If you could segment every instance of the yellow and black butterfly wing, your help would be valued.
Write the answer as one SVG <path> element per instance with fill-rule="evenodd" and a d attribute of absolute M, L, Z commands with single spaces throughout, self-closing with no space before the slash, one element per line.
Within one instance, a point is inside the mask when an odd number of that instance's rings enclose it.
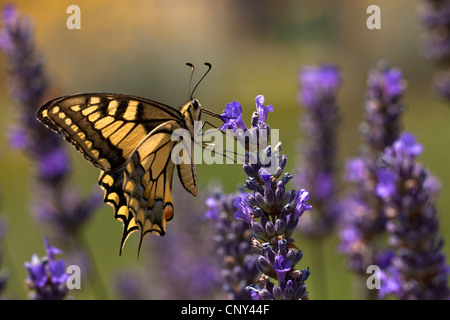
<path fill-rule="evenodd" d="M 37 118 L 51 129 L 63 135 L 65 139 L 71 143 L 93 164 L 104 171 L 109 171 L 117 168 L 126 162 L 138 144 L 157 126 L 169 120 L 179 121 L 182 117 L 179 111 L 170 107 L 156 102 L 135 96 L 105 93 L 94 94 L 90 93 L 67 96 L 55 99 L 47 103 L 38 110 Z"/>
<path fill-rule="evenodd" d="M 129 210 L 133 214 L 136 224 L 140 231 L 140 245 L 143 238 L 149 233 L 155 233 L 159 235 L 165 235 L 166 223 L 172 219 L 174 214 L 172 192 L 172 181 L 174 166 L 175 166 L 171 156 L 172 151 L 175 145 L 180 142 L 172 139 L 172 134 L 174 130 L 181 128 L 179 123 L 175 121 L 167 121 L 156 128 L 150 133 L 145 138 L 131 155 L 124 168 L 124 174 L 123 189 Z"/>
<path fill-rule="evenodd" d="M 125 242 L 131 233 L 139 229 L 135 221 L 133 214 L 129 211 L 126 198 L 123 191 L 124 168 L 122 167 L 114 171 L 106 172 L 101 169 L 99 180 L 99 185 L 104 191 L 104 201 L 113 207 L 114 211 L 114 217 L 122 222 L 123 226 L 123 230 L 119 253 L 121 254 Z"/>
<path fill-rule="evenodd" d="M 139 143 L 157 126 L 169 120 L 180 121 L 181 116 L 180 112 L 168 106 L 146 99 L 127 95 L 103 93 L 97 94 L 90 93 L 67 96 L 52 100 L 40 108 L 37 113 L 37 118 L 49 128 L 63 135 L 65 139 L 75 146 L 88 160 L 101 169 L 99 183 L 104 191 L 104 201 L 113 207 L 115 218 L 123 222 L 123 231 L 120 252 L 128 236 L 134 231 L 138 230 L 138 226 L 128 208 L 127 200 L 123 192 L 124 166 Z"/>
<path fill-rule="evenodd" d="M 135 231 L 140 230 L 140 244 L 147 233 L 165 234 L 166 223 L 173 218 L 172 179 L 175 164 L 171 157 L 173 148 L 179 143 L 183 143 L 183 151 L 188 153 L 189 162 L 177 164 L 179 178 L 185 189 L 195 196 L 197 192 L 197 179 L 193 156 L 193 143 L 192 139 L 180 140 L 172 140 L 172 133 L 177 129 L 187 129 L 192 136 L 195 121 L 199 120 L 201 111 L 197 100 L 188 102 L 178 110 L 151 100 L 127 95 L 102 93 L 98 94 L 81 94 L 63 97 L 48 102 L 38 110 L 37 118 L 52 130 L 62 134 L 65 139 L 71 143 L 91 162 L 100 169 L 99 183 L 104 192 L 104 201 L 113 207 L 115 218 L 124 223 L 120 251 L 129 235 Z"/>

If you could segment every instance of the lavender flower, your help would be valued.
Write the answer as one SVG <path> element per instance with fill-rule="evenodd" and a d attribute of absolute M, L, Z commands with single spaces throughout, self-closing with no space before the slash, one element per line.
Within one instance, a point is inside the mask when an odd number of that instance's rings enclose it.
<path fill-rule="evenodd" d="M 315 214 L 305 216 L 300 226 L 302 233 L 308 236 L 319 238 L 329 233 L 336 223 L 338 211 L 335 186 L 336 141 L 338 121 L 338 107 L 336 101 L 337 92 L 341 84 L 341 77 L 336 67 L 331 65 L 324 65 L 316 67 L 311 66 L 302 68 L 299 74 L 301 91 L 298 98 L 299 102 L 305 109 L 301 124 L 304 135 L 304 141 L 301 146 L 301 157 L 295 184 L 314 191 L 310 200 L 315 208 Z"/>
<path fill-rule="evenodd" d="M 216 245 L 218 254 L 222 268 L 221 275 L 222 289 L 228 294 L 228 298 L 234 300 L 248 300 L 252 298 L 250 294 L 245 288 L 255 282 L 259 273 L 256 267 L 256 255 L 250 253 L 250 249 L 252 234 L 251 230 L 247 224 L 235 219 L 233 214 L 235 211 L 233 204 L 236 195 L 224 195 L 220 192 L 216 192 L 214 195 L 206 199 L 206 204 L 209 210 L 205 214 L 206 217 L 215 221 L 215 234 L 214 238 Z M 243 191 L 239 195 L 244 196 Z"/>
<path fill-rule="evenodd" d="M 380 250 L 379 243 L 380 237 L 385 231 L 386 218 L 382 199 L 376 194 L 375 189 L 378 182 L 377 171 L 379 157 L 387 146 L 391 145 L 399 135 L 400 116 L 404 108 L 400 102 L 405 86 L 399 69 L 389 68 L 384 64 L 380 62 L 378 69 L 369 71 L 367 98 L 364 105 L 365 118 L 360 128 L 363 144 L 360 150 L 360 156 L 347 162 L 346 179 L 353 184 L 352 190 L 341 206 L 342 214 L 342 228 L 340 232 L 341 244 L 340 249 L 347 257 L 347 263 L 349 268 L 356 273 L 364 275 L 368 266 L 374 264 Z"/>
<path fill-rule="evenodd" d="M 25 262 L 25 267 L 28 273 L 28 277 L 26 280 L 26 286 L 30 291 L 29 298 L 35 300 L 61 300 L 65 298 L 68 292 L 66 282 L 69 276 L 65 271 L 66 264 L 64 260 L 56 260 L 55 255 L 63 253 L 58 248 L 50 246 L 48 238 L 45 238 L 44 243 L 47 255 L 40 259 L 36 254 L 32 256 L 31 262 Z"/>
<path fill-rule="evenodd" d="M 383 200 L 388 218 L 387 227 L 390 236 L 389 243 L 396 254 L 391 257 L 389 266 L 384 269 L 381 296 L 392 294 L 400 299 L 444 299 L 449 297 L 450 292 L 447 282 L 450 269 L 446 264 L 445 256 L 442 252 L 443 241 L 438 235 L 439 227 L 434 200 L 437 187 L 429 188 L 430 184 L 435 184 L 435 180 L 428 171 L 423 165 L 415 161 L 422 151 L 422 146 L 416 142 L 415 137 L 409 133 L 402 133 L 399 139 L 394 142 L 392 146 L 387 148 L 383 157 L 383 166 L 378 169 L 378 182 L 376 192 Z"/>
<path fill-rule="evenodd" d="M 10 92 L 17 105 L 19 125 L 14 126 L 10 131 L 10 143 L 14 148 L 25 151 L 36 166 L 35 192 L 36 196 L 34 201 L 35 215 L 38 221 L 45 221 L 47 225 L 51 225 L 61 240 L 70 243 L 75 238 L 80 226 L 84 224 L 101 201 L 101 193 L 96 189 L 85 201 L 74 191 L 74 187 L 68 183 L 68 176 L 71 170 L 69 158 L 62 144 L 62 139 L 39 123 L 36 118 L 36 109 L 44 102 L 45 94 L 49 86 L 45 75 L 41 56 L 36 52 L 33 41 L 33 25 L 30 18 L 20 13 L 14 4 L 10 4 L 3 7 L 1 14 L 3 24 L 0 29 L 0 49 L 4 53 L 7 70 L 9 75 L 8 82 Z"/>
<path fill-rule="evenodd" d="M 434 87 L 437 94 L 446 100 L 450 100 L 450 13 L 450 1 L 446 0 L 422 0 L 419 9 L 419 17 L 426 30 L 424 34 L 423 46 L 422 51 L 425 58 L 432 61 L 436 65 L 436 70 L 433 81 Z"/>
<path fill-rule="evenodd" d="M 247 128 L 243 120 L 242 115 L 242 108 L 240 104 L 236 101 L 233 102 L 226 105 L 226 108 L 221 116 L 221 117 L 224 122 L 224 124 L 219 128 L 222 130 L 230 129 L 234 130 L 241 129 L 245 131 Z"/>
<path fill-rule="evenodd" d="M 37 121 L 36 116 L 36 109 L 46 101 L 49 84 L 44 72 L 44 66 L 40 54 L 35 50 L 32 21 L 28 16 L 21 14 L 15 5 L 10 4 L 3 7 L 1 12 L 0 43 L 0 49 L 4 54 L 5 63 L 8 74 L 8 85 L 10 93 L 17 107 L 18 124 L 11 128 L 9 136 L 11 145 L 16 149 L 24 151 L 34 165 L 35 173 L 33 183 L 34 199 L 32 205 L 34 217 L 39 222 L 44 224 L 52 233 L 69 251 L 77 252 L 87 244 L 80 244 L 79 229 L 86 224 L 94 211 L 101 203 L 101 191 L 97 188 L 83 200 L 77 190 L 69 181 L 69 174 L 72 169 L 67 153 L 62 144 L 62 139 Z M 95 282 L 101 278 L 94 276 L 90 281 Z M 86 278 L 92 275 L 85 272 Z"/>
<path fill-rule="evenodd" d="M 225 123 L 219 129 L 229 131 L 229 135 L 234 135 L 239 143 L 245 151 L 245 163 L 253 163 L 264 162 L 265 164 L 270 163 L 271 156 L 266 157 L 259 152 L 268 145 L 267 144 L 270 134 L 270 128 L 265 121 L 266 121 L 269 112 L 273 112 L 273 105 L 264 106 L 265 99 L 263 95 L 258 95 L 255 100 L 257 111 L 252 114 L 251 127 L 248 129 L 242 117 L 242 108 L 238 101 L 227 104 L 221 118 Z M 267 170 L 274 169 L 267 165 Z"/>
<path fill-rule="evenodd" d="M 285 155 L 279 156 L 282 144 L 278 144 L 272 151 L 271 145 L 263 150 L 250 150 L 247 155 L 253 162 L 248 161 L 242 166 L 248 177 L 244 186 L 253 193 L 249 195 L 237 197 L 234 201 L 234 206 L 237 210 L 234 214 L 235 218 L 246 223 L 254 235 L 251 245 L 251 251 L 258 255 L 256 266 L 262 274 L 256 284 L 246 287 L 253 299 L 278 299 L 295 300 L 308 298 L 305 282 L 310 274 L 309 269 L 300 271 L 294 268 L 301 259 L 303 254 L 294 244 L 293 233 L 302 214 L 312 208 L 306 202 L 309 193 L 304 190 L 286 190 L 286 184 L 294 177 L 288 173 L 283 174 L 287 159 Z M 270 105 L 264 109 L 260 107 L 264 102 L 264 96 L 258 96 L 256 100 L 258 111 L 252 116 L 252 125 L 250 129 L 257 133 L 262 128 L 271 130 L 266 122 L 267 112 L 274 108 Z M 272 283 L 271 279 L 277 280 L 277 284 Z M 239 113 L 234 113 L 234 117 L 238 117 Z M 232 124 L 233 119 L 227 121 Z"/>

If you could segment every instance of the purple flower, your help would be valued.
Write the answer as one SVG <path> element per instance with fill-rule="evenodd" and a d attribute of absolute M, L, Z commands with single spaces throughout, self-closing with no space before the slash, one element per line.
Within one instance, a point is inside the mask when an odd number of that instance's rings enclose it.
<path fill-rule="evenodd" d="M 272 188 L 271 185 L 272 179 L 272 175 L 269 171 L 264 168 L 261 168 L 259 171 L 259 175 L 263 182 L 266 190 L 268 190 Z"/>
<path fill-rule="evenodd" d="M 346 256 L 347 264 L 350 269 L 358 274 L 365 274 L 368 266 L 376 264 L 375 260 L 379 252 L 384 250 L 381 239 L 386 230 L 386 210 L 383 204 L 382 197 L 391 197 L 399 181 L 389 170 L 379 169 L 380 158 L 386 147 L 391 146 L 399 136 L 400 128 L 400 117 L 404 109 L 401 99 L 405 89 L 405 85 L 400 70 L 388 67 L 385 62 L 379 62 L 377 69 L 370 69 L 367 84 L 366 99 L 364 103 L 364 120 L 359 127 L 363 143 L 359 149 L 359 156 L 347 162 L 345 178 L 353 184 L 348 194 L 339 205 L 341 216 L 340 230 L 339 234 L 341 241 L 340 249 Z M 366 291 L 368 298 L 374 298 L 374 291 Z"/>
<path fill-rule="evenodd" d="M 378 184 L 376 188 L 376 192 L 378 196 L 382 198 L 386 198 L 392 196 L 396 190 L 397 186 L 397 177 L 391 170 L 384 168 L 379 168 L 377 174 L 378 172 Z"/>
<path fill-rule="evenodd" d="M 380 298 L 384 298 L 388 295 L 398 295 L 401 291 L 401 281 L 400 276 L 397 270 L 396 269 L 391 267 L 385 271 L 381 271 L 380 277 L 380 281 L 381 287 L 379 291 L 378 295 Z"/>
<path fill-rule="evenodd" d="M 44 241 L 47 256 L 40 258 L 36 255 L 32 256 L 31 262 L 25 262 L 25 267 L 28 273 L 28 277 L 26 280 L 27 287 L 32 291 L 29 296 L 32 300 L 60 300 L 65 298 L 68 292 L 66 282 L 69 277 L 69 275 L 65 272 L 66 264 L 64 260 L 55 260 L 55 255 L 63 253 L 57 247 L 50 247 L 48 237 Z"/>
<path fill-rule="evenodd" d="M 35 48 L 34 37 L 34 25 L 30 17 L 20 12 L 15 4 L 3 6 L 1 11 L 0 42 L 0 49 L 3 53 L 4 65 L 8 75 L 7 82 L 9 92 L 16 108 L 17 123 L 10 134 L 10 142 L 13 147 L 23 150 L 29 158 L 35 172 L 33 176 L 34 195 L 32 202 L 33 213 L 37 221 L 46 225 L 67 249 L 66 253 L 77 250 L 85 245 L 80 242 L 79 232 L 80 228 L 88 219 L 101 202 L 97 192 L 101 192 L 97 187 L 96 192 L 83 199 L 69 180 L 69 173 L 71 169 L 70 159 L 65 149 L 62 137 L 56 134 L 41 124 L 36 118 L 36 110 L 48 96 L 49 81 L 45 73 L 44 59 Z M 49 262 L 53 273 L 59 276 L 65 276 L 60 273 L 62 264 Z M 37 272 L 38 267 L 32 269 Z"/>
<path fill-rule="evenodd" d="M 256 101 L 257 111 L 253 113 L 250 128 L 247 128 L 242 117 L 242 108 L 239 102 L 235 101 L 226 105 L 226 107 L 221 117 L 224 122 L 220 129 L 223 130 L 232 129 L 231 133 L 244 149 L 243 153 L 244 155 L 242 160 L 248 164 L 263 164 L 267 170 L 277 170 L 271 165 L 274 164 L 271 146 L 267 147 L 270 136 L 270 128 L 266 122 L 268 112 L 273 110 L 273 105 L 264 106 L 264 96 L 258 95 L 255 100 Z"/>
<path fill-rule="evenodd" d="M 253 219 L 251 213 L 251 209 L 245 201 L 244 201 L 239 197 L 237 197 L 233 202 L 234 207 L 238 210 L 234 213 L 234 218 L 242 221 L 250 225 Z"/>
<path fill-rule="evenodd" d="M 209 197 L 205 200 L 205 204 L 208 209 L 205 213 L 205 218 L 207 219 L 211 219 L 215 220 L 219 219 L 219 214 L 220 214 L 219 210 L 220 202 L 219 204 L 219 199 L 216 197 Z"/>
<path fill-rule="evenodd" d="M 9 143 L 12 148 L 17 150 L 21 150 L 24 151 L 29 145 L 30 144 L 26 131 L 22 128 L 18 126 L 15 126 L 10 130 L 9 135 Z"/>
<path fill-rule="evenodd" d="M 256 104 L 257 111 L 259 119 L 259 121 L 265 123 L 267 119 L 268 112 L 273 112 L 273 107 L 272 105 L 266 106 L 263 105 L 265 101 L 265 99 L 263 95 L 258 95 L 255 100 Z"/>
<path fill-rule="evenodd" d="M 406 132 L 405 132 L 400 135 L 399 141 L 398 139 L 395 143 L 394 141 L 393 147 L 396 151 L 397 153 L 402 152 L 411 157 L 416 157 L 422 153 L 423 151 L 423 147 L 421 144 L 417 143 L 416 144 L 416 140 L 415 136 L 410 133 Z"/>
<path fill-rule="evenodd" d="M 6 4 L 1 12 L 1 16 L 2 20 L 7 28 L 10 28 L 18 23 L 19 19 L 19 13 L 15 5 L 11 4 Z M 6 52 L 12 53 L 14 50 L 14 40 L 11 32 L 6 32 L 6 30 L 0 33 L 0 49 Z"/>
<path fill-rule="evenodd" d="M 442 242 L 438 234 L 439 228 L 434 201 L 435 186 L 428 190 L 430 173 L 420 164 L 415 162 L 415 158 L 422 152 L 422 147 L 411 133 L 403 133 L 397 141 L 391 147 L 386 149 L 383 161 L 385 167 L 378 170 L 378 180 L 377 191 L 388 196 L 382 197 L 384 206 L 389 213 L 386 228 L 390 236 L 389 243 L 395 255 L 390 259 L 390 263 L 384 270 L 386 283 L 380 295 L 392 294 L 400 299 L 448 299 L 450 292 L 447 282 L 449 269 L 445 261 L 445 255 L 441 252 Z"/>
<path fill-rule="evenodd" d="M 54 261 L 55 255 L 64 253 L 59 249 L 55 247 L 52 247 L 50 246 L 48 237 L 47 236 L 44 240 L 44 244 L 47 255 L 50 261 Z"/>
<path fill-rule="evenodd" d="M 60 148 L 56 148 L 49 153 L 43 154 L 40 155 L 37 163 L 39 175 L 44 178 L 50 180 L 63 176 L 67 175 L 70 170 L 69 159 L 64 149 Z"/>
<path fill-rule="evenodd" d="M 312 66 L 305 67 L 300 70 L 300 75 L 299 77 L 302 90 L 299 95 L 299 103 L 307 107 L 314 107 L 320 105 L 322 100 L 334 96 L 338 88 L 341 84 L 341 77 L 336 67 L 332 65 L 323 65 L 318 67 Z"/>
<path fill-rule="evenodd" d="M 369 73 L 369 80 L 368 85 L 370 90 L 368 92 L 368 96 L 373 99 L 377 99 L 387 105 L 396 101 L 402 96 L 405 90 L 406 86 L 404 82 L 401 70 L 394 68 L 388 68 L 385 62 L 380 62 L 378 69 L 370 70 Z"/>
<path fill-rule="evenodd" d="M 309 197 L 309 193 L 306 190 L 302 189 L 298 190 L 295 198 L 294 204 L 294 208 L 295 208 L 293 216 L 297 219 L 307 210 L 312 210 L 312 206 L 306 203 L 306 199 L 307 201 Z"/>
<path fill-rule="evenodd" d="M 366 170 L 366 164 L 365 164 L 363 159 L 361 158 L 354 158 L 352 159 L 351 159 L 346 162 L 346 166 L 345 177 L 347 181 L 352 182 L 357 182 L 366 179 L 367 174 Z"/>
<path fill-rule="evenodd" d="M 234 218 L 235 206 L 239 207 L 244 206 L 243 210 L 247 210 L 246 206 L 242 200 L 248 195 L 241 192 L 237 195 L 225 195 L 220 192 L 216 192 L 213 196 L 209 197 L 206 201 L 207 205 L 214 214 L 206 213 L 210 216 L 212 216 L 215 222 L 215 234 L 214 238 L 221 269 L 220 274 L 221 276 L 222 288 L 228 295 L 229 299 L 238 300 L 246 300 L 251 299 L 251 295 L 244 289 L 249 285 L 257 281 L 258 271 L 256 264 L 257 256 L 251 253 L 251 242 L 252 234 L 248 224 L 243 222 L 240 218 Z"/>
<path fill-rule="evenodd" d="M 422 53 L 425 58 L 431 60 L 437 68 L 433 80 L 433 85 L 437 94 L 442 98 L 446 100 L 450 100 L 450 75 L 449 77 L 450 65 L 449 61 L 450 55 L 450 5 L 448 1 L 422 0 L 419 9 L 419 16 L 425 28 L 423 39 Z"/>
<path fill-rule="evenodd" d="M 234 132 L 238 129 L 245 131 L 247 130 L 247 127 L 246 127 L 242 117 L 242 108 L 239 102 L 235 101 L 227 104 L 225 109 L 222 115 L 221 116 L 222 120 L 226 122 L 220 127 L 221 130 L 232 129 Z"/>
<path fill-rule="evenodd" d="M 244 222 L 248 229 L 253 234 L 250 251 L 258 257 L 253 262 L 262 274 L 257 282 L 259 285 L 247 285 L 246 289 L 252 298 L 260 300 L 271 299 L 308 299 L 305 282 L 309 275 L 309 269 L 301 271 L 293 268 L 301 260 L 303 253 L 295 247 L 293 233 L 298 224 L 300 216 L 307 210 L 311 210 L 311 206 L 306 203 L 309 195 L 305 190 L 286 190 L 286 184 L 292 179 L 292 175 L 288 173 L 283 174 L 287 161 L 287 156 L 280 155 L 281 147 L 281 142 L 274 149 L 270 146 L 261 151 L 254 148 L 246 148 L 247 159 L 256 161 L 246 161 L 242 168 L 248 177 L 244 186 L 252 192 L 249 194 L 236 196 L 233 202 L 235 209 L 234 215 L 235 221 Z M 268 112 L 274 111 L 272 105 L 264 107 L 264 96 L 260 95 L 256 97 L 257 112 L 253 114 L 251 128 L 246 131 L 258 137 L 261 129 L 270 129 L 266 122 Z M 227 105 L 227 109 L 225 113 L 231 115 L 242 114 L 239 108 Z M 277 285 L 271 282 L 270 278 L 279 280 Z M 214 206 L 214 201 L 209 201 L 209 207 Z M 235 133 L 239 141 L 239 133 Z"/>
<path fill-rule="evenodd" d="M 296 176 L 296 185 L 300 188 L 307 188 L 312 194 L 311 201 L 315 209 L 315 213 L 304 218 L 300 228 L 305 236 L 318 238 L 323 237 L 330 233 L 337 221 L 336 192 L 336 140 L 339 119 L 337 99 L 338 90 L 341 85 L 341 76 L 337 68 L 332 65 L 327 64 L 316 66 L 308 66 L 301 69 L 299 75 L 300 82 L 299 103 L 304 109 L 300 125 L 304 138 L 300 148 L 299 164 Z"/>
<path fill-rule="evenodd" d="M 273 265 L 273 268 L 277 276 L 277 278 L 280 284 L 284 284 L 285 283 L 286 275 L 291 269 L 291 261 L 287 260 L 285 256 L 281 255 L 278 255 L 275 257 L 275 261 Z"/>
<path fill-rule="evenodd" d="M 397 69 L 387 69 L 383 72 L 385 91 L 390 97 L 396 98 L 403 94 L 405 87 L 401 70 Z"/>
<path fill-rule="evenodd" d="M 73 231 L 78 230 L 79 220 L 84 222 L 88 219 L 68 219 L 73 212 L 79 212 L 89 216 L 100 203 L 91 200 L 96 197 L 91 196 L 84 200 L 79 196 L 70 196 L 69 199 L 63 197 L 74 193 L 74 187 L 68 184 L 68 175 L 71 170 L 70 160 L 63 146 L 63 140 L 36 120 L 36 108 L 41 105 L 48 87 L 48 80 L 44 73 L 43 59 L 35 49 L 33 35 L 33 25 L 30 18 L 19 11 L 15 5 L 10 4 L 3 7 L 1 12 L 2 22 L 0 29 L 0 48 L 3 52 L 8 73 L 8 83 L 11 95 L 16 103 L 18 123 L 10 133 L 10 142 L 13 147 L 23 150 L 31 159 L 37 172 L 34 176 L 36 184 L 36 197 L 32 206 L 39 217 L 45 216 L 44 222 L 55 222 L 54 225 L 60 224 L 55 230 L 62 231 L 61 240 L 66 239 L 67 244 L 77 243 L 78 238 Z M 76 226 L 68 227 L 67 221 L 76 221 Z M 81 217 L 80 213 L 77 218 Z"/>

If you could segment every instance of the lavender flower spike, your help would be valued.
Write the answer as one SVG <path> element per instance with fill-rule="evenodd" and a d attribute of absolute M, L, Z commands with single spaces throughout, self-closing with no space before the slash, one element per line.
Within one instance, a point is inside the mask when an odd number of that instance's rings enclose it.
<path fill-rule="evenodd" d="M 25 262 L 25 267 L 28 273 L 28 277 L 26 280 L 26 286 L 30 291 L 29 298 L 35 300 L 61 300 L 65 298 L 68 292 L 68 288 L 66 282 L 69 276 L 65 271 L 66 264 L 64 260 L 56 260 L 54 255 L 63 253 L 58 248 L 50 247 L 48 238 L 45 238 L 44 243 L 46 250 L 46 257 L 40 258 L 36 255 L 32 256 L 31 262 Z"/>
<path fill-rule="evenodd" d="M 259 272 L 256 266 L 256 262 L 257 256 L 250 253 L 252 233 L 248 224 L 238 220 L 247 219 L 244 215 L 239 219 L 234 219 L 233 214 L 235 210 L 233 203 L 238 206 L 240 201 L 245 206 L 242 201 L 247 195 L 241 192 L 237 198 L 235 194 L 229 195 L 224 195 L 220 192 L 216 192 L 215 194 L 207 199 L 206 203 L 208 210 L 205 216 L 215 221 L 215 242 L 219 259 L 220 257 L 222 289 L 228 294 L 228 298 L 234 300 L 251 300 L 251 295 L 245 288 L 255 282 L 256 282 Z M 251 222 L 251 218 L 246 221 Z M 250 213 L 246 210 L 246 214 Z"/>
<path fill-rule="evenodd" d="M 349 269 L 361 275 L 365 275 L 368 266 L 376 263 L 377 256 L 381 253 L 380 238 L 385 231 L 386 218 L 382 199 L 376 194 L 375 187 L 378 182 L 377 170 L 379 158 L 385 148 L 391 145 L 398 137 L 400 129 L 400 117 L 404 107 L 400 101 L 405 89 L 405 86 L 400 69 L 390 68 L 385 64 L 381 62 L 376 69 L 370 70 L 367 85 L 366 100 L 364 104 L 364 120 L 360 127 L 360 131 L 363 142 L 359 151 L 359 157 L 352 159 L 347 162 L 346 178 L 353 186 L 349 194 L 340 206 L 342 211 L 340 236 L 341 240 L 340 250 L 346 255 Z M 379 178 L 384 179 L 385 175 Z M 372 294 L 373 290 L 367 293 Z"/>
<path fill-rule="evenodd" d="M 425 58 L 433 62 L 436 68 L 436 71 L 433 78 L 433 85 L 437 95 L 448 101 L 450 98 L 450 16 L 450 2 L 446 0 L 422 0 L 419 9 L 419 17 L 425 29 L 424 35 L 424 39 L 422 47 L 422 53 Z"/>
<path fill-rule="evenodd" d="M 68 182 L 68 178 L 71 168 L 68 154 L 62 144 L 62 139 L 39 123 L 36 118 L 36 110 L 44 101 L 49 85 L 44 69 L 43 59 L 35 49 L 33 34 L 33 24 L 30 18 L 20 12 L 14 4 L 4 5 L 1 12 L 0 43 L 0 49 L 4 54 L 5 62 L 8 74 L 8 85 L 10 93 L 17 107 L 18 123 L 10 131 L 10 143 L 16 149 L 26 152 L 35 167 L 35 189 L 36 196 L 34 200 L 35 216 L 37 220 L 53 227 L 56 235 L 67 244 L 71 243 L 79 229 L 87 220 L 101 202 L 101 193 L 97 188 L 86 200 L 82 200 L 80 196 Z"/>
<path fill-rule="evenodd" d="M 309 66 L 301 69 L 299 75 L 301 91 L 299 93 L 298 100 L 305 110 L 302 115 L 301 128 L 304 135 L 303 143 L 300 147 L 301 152 L 300 163 L 296 177 L 295 184 L 312 192 L 311 201 L 315 209 L 315 214 L 306 216 L 300 226 L 302 233 L 308 236 L 319 238 L 328 234 L 334 227 L 337 220 L 338 209 L 336 195 L 336 170 L 335 166 L 336 160 L 336 143 L 337 129 L 339 120 L 337 100 L 337 93 L 342 81 L 338 69 L 332 65 L 323 65 L 319 66 Z"/>
<path fill-rule="evenodd" d="M 279 156 L 280 146 L 273 149 L 269 146 L 266 150 L 248 150 L 249 157 L 257 162 L 246 163 L 242 166 L 248 177 L 245 186 L 252 192 L 246 196 L 240 195 L 233 202 L 236 211 L 233 217 L 245 223 L 254 236 L 251 242 L 251 253 L 257 254 L 256 266 L 262 274 L 256 284 L 251 285 L 246 288 L 252 299 L 264 300 L 269 299 L 280 299 L 289 300 L 308 299 L 308 294 L 305 283 L 310 273 L 309 269 L 299 270 L 295 268 L 304 254 L 294 244 L 293 233 L 303 213 L 312 208 L 306 202 L 309 194 L 304 190 L 286 190 L 286 185 L 293 177 L 288 173 L 283 174 L 287 159 L 285 155 Z M 250 129 L 256 133 L 263 128 L 269 128 L 267 122 L 267 112 L 273 110 L 272 106 L 263 107 L 264 97 L 260 95 L 256 99 L 257 111 L 252 118 L 252 125 Z M 271 158 L 271 164 L 264 163 L 258 160 Z M 269 170 L 269 168 L 276 168 L 276 170 Z M 276 280 L 276 284 L 270 280 Z"/>
<path fill-rule="evenodd" d="M 443 240 L 438 236 L 439 228 L 436 212 L 435 202 L 437 186 L 436 181 L 425 167 L 414 160 L 422 151 L 422 146 L 417 143 L 413 135 L 405 132 L 394 142 L 392 146 L 387 148 L 383 157 L 384 165 L 378 171 L 378 184 L 376 188 L 378 195 L 382 196 L 388 218 L 387 229 L 390 237 L 389 243 L 395 254 L 390 260 L 388 266 L 384 268 L 382 285 L 381 296 L 391 294 L 400 299 L 448 299 L 450 295 L 448 284 L 448 274 L 450 269 L 442 252 Z"/>

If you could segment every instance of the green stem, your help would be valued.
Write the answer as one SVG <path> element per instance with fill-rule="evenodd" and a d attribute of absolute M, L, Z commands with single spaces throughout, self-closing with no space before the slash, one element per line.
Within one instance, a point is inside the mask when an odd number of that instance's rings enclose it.
<path fill-rule="evenodd" d="M 88 275 L 89 279 L 89 283 L 93 290 L 95 295 L 98 300 L 108 300 L 109 298 L 102 276 L 100 272 L 93 253 L 90 247 L 89 242 L 85 240 L 84 236 L 79 234 L 77 237 L 77 242 L 81 245 L 82 249 L 86 251 L 88 255 L 91 267 L 91 269 Z"/>
<path fill-rule="evenodd" d="M 312 247 L 311 254 L 313 261 L 314 268 L 311 273 L 315 275 L 314 288 L 316 292 L 316 296 L 320 296 L 320 299 L 324 300 L 328 299 L 326 271 L 325 265 L 324 252 L 324 240 L 317 238 L 318 239 L 313 239 L 311 247 Z"/>

